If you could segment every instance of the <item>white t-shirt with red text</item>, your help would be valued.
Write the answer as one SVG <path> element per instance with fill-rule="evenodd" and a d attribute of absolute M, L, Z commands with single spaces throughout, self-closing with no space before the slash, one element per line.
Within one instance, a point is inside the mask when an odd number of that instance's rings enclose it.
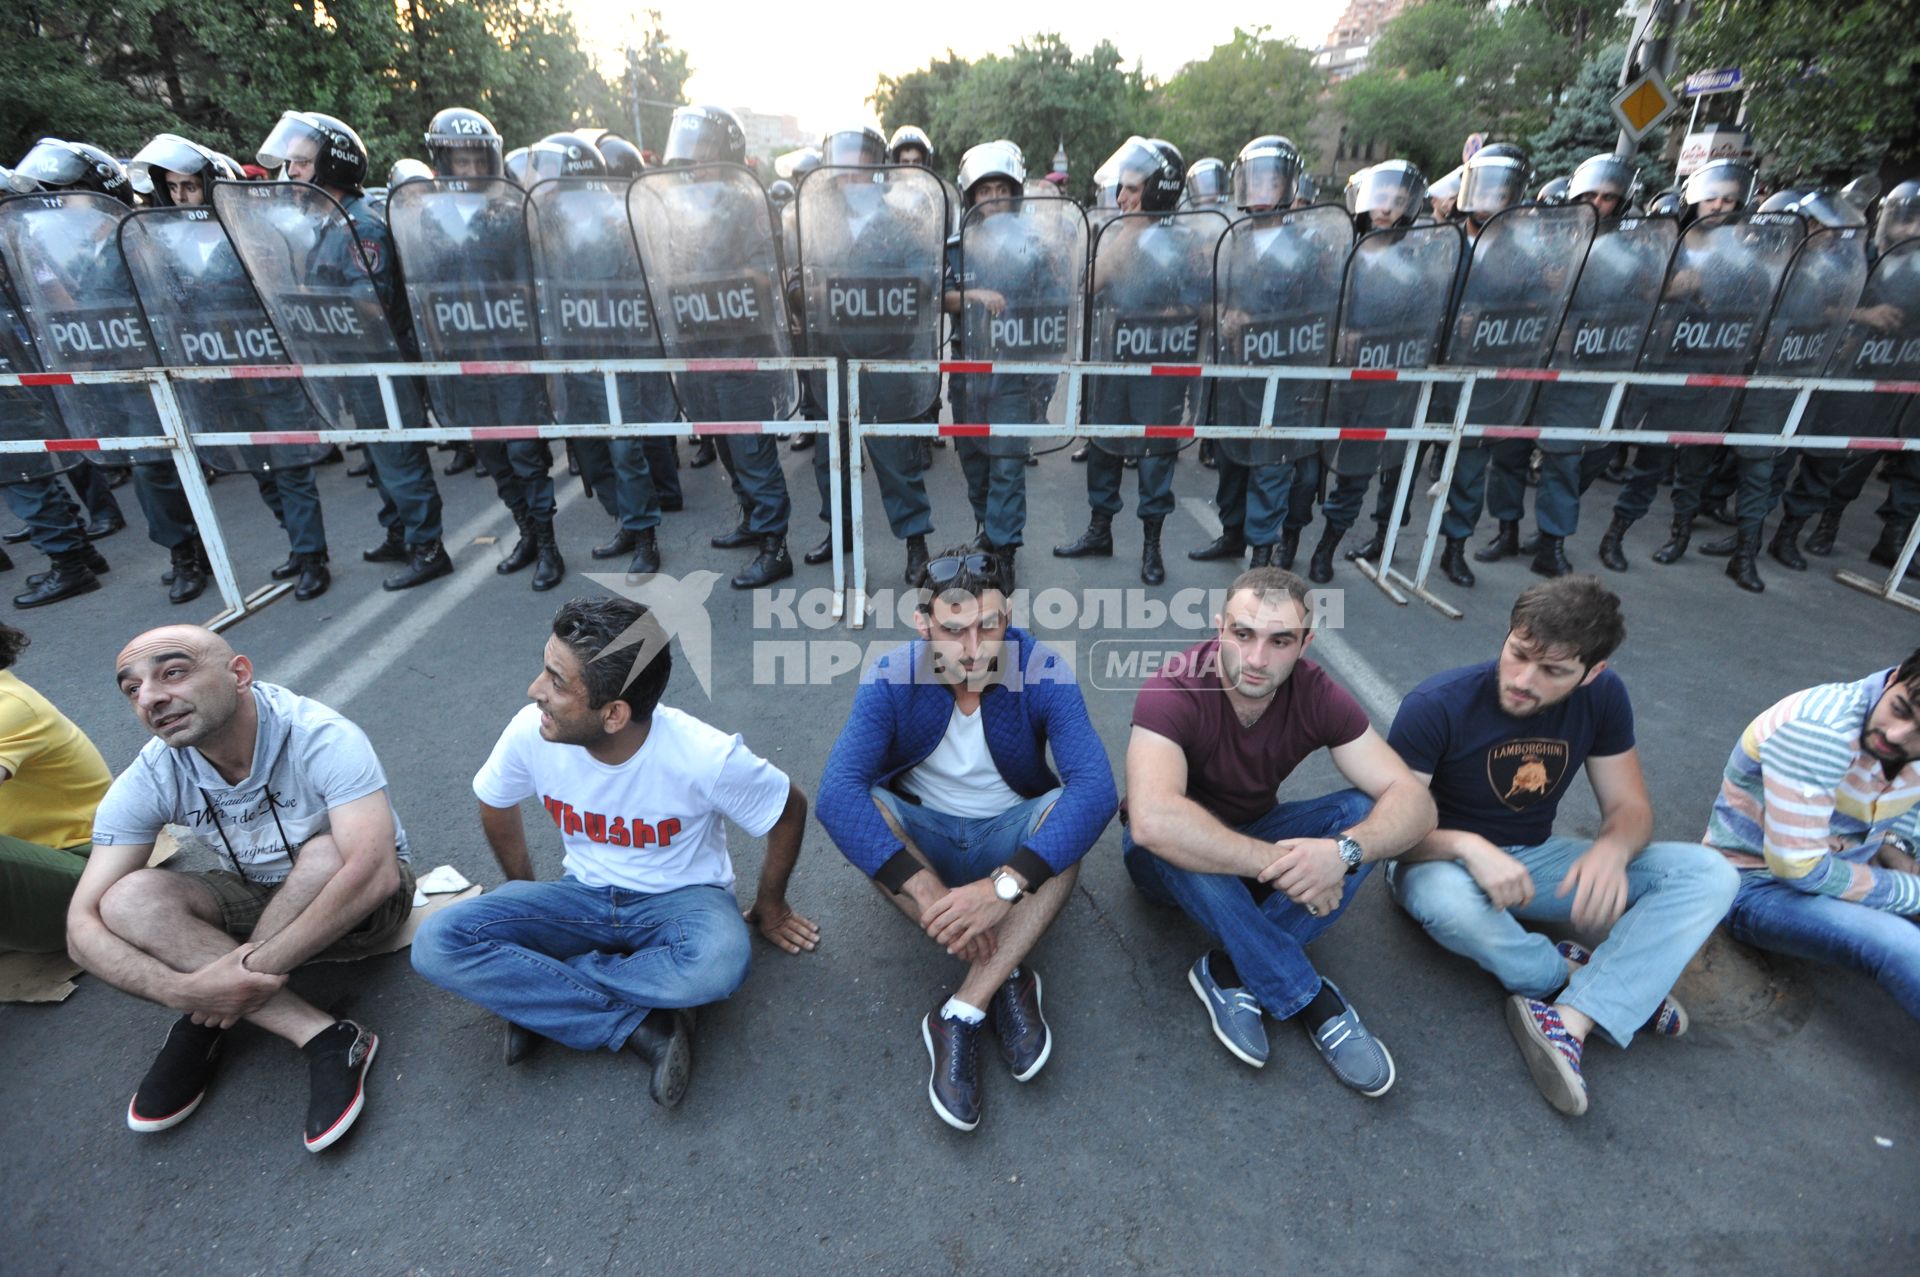
<path fill-rule="evenodd" d="M 635 755 L 617 767 L 598 762 L 581 746 L 549 742 L 539 735 L 540 708 L 530 703 L 512 719 L 472 783 L 477 798 L 488 806 L 511 809 L 530 797 L 539 797 L 563 835 L 565 873 L 586 885 L 658 893 L 695 885 L 734 886 L 723 817 L 758 838 L 772 829 L 784 809 L 791 784 L 784 773 L 750 751 L 738 735 L 730 735 L 672 707 L 656 706 L 647 738 Z"/>

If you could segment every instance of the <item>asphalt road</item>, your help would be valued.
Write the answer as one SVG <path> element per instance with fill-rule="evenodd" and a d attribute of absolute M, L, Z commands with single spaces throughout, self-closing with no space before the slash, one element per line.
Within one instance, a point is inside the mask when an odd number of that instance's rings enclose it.
<path fill-rule="evenodd" d="M 988 1047 L 985 1122 L 970 1136 L 946 1129 L 929 1109 L 919 1018 L 956 983 L 956 968 L 879 899 L 813 825 L 790 898 L 824 929 L 819 953 L 790 958 L 757 941 L 753 974 L 735 999 L 701 1014 L 691 1093 L 677 1112 L 656 1109 L 632 1060 L 549 1048 L 513 1070 L 499 1065 L 496 1021 L 413 976 L 404 954 L 308 969 L 295 978 L 303 993 L 382 1034 L 365 1114 L 347 1141 L 317 1158 L 301 1149 L 305 1068 L 282 1042 L 243 1028 L 201 1112 L 175 1131 L 143 1138 L 124 1129 L 124 1106 L 172 1017 L 87 978 L 64 1005 L 0 1007 L 0 1161 L 6 1168 L 0 1268 L 9 1273 L 373 1273 L 1225 1271 L 1874 1271 L 1911 1263 L 1920 1150 L 1919 1028 L 1867 979 L 1783 961 L 1739 968 L 1761 996 L 1698 1001 L 1687 1038 L 1588 1051 L 1592 1112 L 1570 1121 L 1539 1098 L 1509 1037 L 1492 979 L 1434 947 L 1373 883 L 1314 953 L 1396 1055 L 1399 1083 L 1378 1101 L 1342 1089 L 1296 1029 L 1277 1024 L 1268 1068 L 1251 1071 L 1217 1046 L 1183 978 L 1204 937 L 1130 888 L 1113 825 L 1087 859 L 1073 899 L 1036 955 L 1057 1047 L 1037 1081 L 1015 1085 Z M 487 483 L 443 478 L 456 576 L 403 596 L 384 595 L 356 552 L 376 539 L 372 494 L 333 467 L 322 477 L 337 579 L 323 600 L 278 603 L 230 632 L 265 677 L 329 702 L 364 726 L 380 752 L 422 868 L 448 862 L 481 883 L 498 882 L 468 783 L 533 678 L 551 611 L 582 579 L 608 520 L 576 491 L 560 518 L 572 576 L 549 597 L 490 571 L 505 547 L 472 540 L 511 531 Z M 1920 638 L 1912 616 L 1829 580 L 1765 565 L 1766 594 L 1744 595 L 1697 554 L 1665 569 L 1646 560 L 1664 524 L 1664 499 L 1631 539 L 1632 571 L 1609 580 L 1625 598 L 1630 637 L 1614 663 L 1632 693 L 1661 838 L 1699 836 L 1727 753 L 1747 720 L 1786 692 L 1893 664 Z M 87 730 L 117 770 L 144 740 L 111 683 L 113 654 L 140 628 L 210 614 L 212 600 L 171 609 L 156 579 L 165 561 L 136 526 L 102 545 L 115 567 L 103 592 L 10 619 L 36 638 L 17 670 Z M 891 645 L 902 630 L 772 632 L 722 583 L 710 598 L 714 683 L 707 696 L 678 652 L 669 701 L 745 738 L 812 792 L 854 684 L 756 686 L 754 645 L 798 638 Z M 1386 726 L 1395 697 L 1432 672 L 1494 655 L 1513 596 L 1534 578 L 1516 561 L 1485 568 L 1460 621 L 1392 603 L 1343 562 L 1344 624 L 1316 652 Z M 1137 586 L 1132 480 L 1116 559 L 1060 562 L 1045 553 L 1083 522 L 1083 474 L 1061 451 L 1030 471 L 1033 513 L 1021 584 L 1079 591 Z M 685 471 L 690 507 L 662 528 L 667 573 L 734 569 L 745 554 L 707 550 L 704 538 L 733 519 L 721 473 Z M 1184 560 L 1206 537 L 1213 477 L 1186 454 L 1178 468 L 1167 587 L 1224 586 L 1234 568 Z M 244 478 L 214 488 L 247 585 L 283 556 L 285 544 Z M 940 541 L 972 534 L 954 453 L 937 451 L 931 476 Z M 1132 695 L 1119 685 L 1088 693 L 1118 773 Z M 818 534 L 808 457 L 789 454 L 797 556 Z M 1832 566 L 1861 566 L 1879 487 L 1854 507 Z M 1594 491 L 1571 556 L 1589 568 L 1612 489 Z M 867 538 L 875 585 L 897 580 L 900 550 L 880 525 Z M 1324 758 L 1298 772 L 1282 796 L 1321 793 L 1336 781 Z M 559 839 L 530 811 L 537 862 L 558 873 Z M 1596 829 L 1584 789 L 1563 808 L 1562 831 Z M 743 897 L 762 849 L 735 831 Z M 1200 634 L 1169 624 L 1139 637 L 1181 646 Z M 1042 636 L 1090 646 L 1105 627 Z M 793 586 L 824 585 L 824 570 L 802 568 Z"/>

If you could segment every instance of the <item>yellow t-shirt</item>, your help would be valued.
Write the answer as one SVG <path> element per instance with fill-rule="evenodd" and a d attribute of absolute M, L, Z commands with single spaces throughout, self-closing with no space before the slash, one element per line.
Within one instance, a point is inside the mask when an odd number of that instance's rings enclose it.
<path fill-rule="evenodd" d="M 46 699 L 11 672 L 0 670 L 0 765 L 13 774 L 0 788 L 0 834 L 55 848 L 69 848 L 90 844 L 94 811 L 112 783 L 112 775 L 94 744 Z"/>

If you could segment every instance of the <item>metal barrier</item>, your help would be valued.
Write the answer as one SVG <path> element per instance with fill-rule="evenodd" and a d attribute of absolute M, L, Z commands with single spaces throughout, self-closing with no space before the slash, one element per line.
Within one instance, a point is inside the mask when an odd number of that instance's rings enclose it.
<path fill-rule="evenodd" d="M 210 446 L 419 442 L 490 442 L 529 439 L 606 438 L 700 435 L 825 433 L 828 447 L 835 621 L 845 615 L 847 568 L 842 548 L 840 444 L 837 430 L 839 388 L 835 378 L 827 377 L 826 420 L 625 422 L 621 419 L 617 375 L 626 373 L 831 372 L 836 361 L 826 358 L 787 357 L 730 359 L 558 360 L 479 362 L 398 362 L 322 365 L 241 365 L 89 372 L 0 374 L 0 385 L 36 388 L 99 384 L 147 384 L 164 432 L 159 436 L 0 440 L 0 453 L 169 450 L 199 531 L 225 609 L 207 623 L 215 631 L 228 627 L 292 590 L 291 582 L 274 583 L 242 593 L 196 449 L 201 443 Z M 435 426 L 403 428 L 391 379 L 436 376 L 548 375 L 564 373 L 603 373 L 608 414 L 607 422 L 474 428 Z M 194 433 L 187 428 L 174 388 L 174 382 L 308 378 L 360 378 L 377 377 L 387 426 L 376 428 Z"/>
<path fill-rule="evenodd" d="M 1758 446 L 1791 450 L 1920 452 L 1920 439 L 1801 435 L 1797 432 L 1813 392 L 1920 394 L 1920 382 L 1798 377 L 1516 369 L 1429 368 L 1381 369 L 1221 365 L 1165 365 L 1074 362 L 848 361 L 850 429 L 849 476 L 854 554 L 849 625 L 863 626 L 866 574 L 864 559 L 861 439 L 864 435 L 978 437 L 989 435 L 1052 437 L 1236 438 L 1402 442 L 1407 444 L 1379 564 L 1356 560 L 1358 568 L 1397 604 L 1406 605 L 1408 592 L 1455 620 L 1463 612 L 1426 588 L 1446 507 L 1444 499 L 1434 502 L 1418 564 L 1411 579 L 1390 566 L 1410 493 L 1419 444 L 1438 440 L 1447 444 L 1438 488 L 1448 490 L 1462 443 L 1474 439 L 1515 439 L 1690 446 Z M 862 373 L 924 373 L 935 369 L 947 375 L 1065 375 L 1068 383 L 1064 423 L 861 423 L 858 387 Z M 1253 434 L 1247 427 L 1210 425 L 1077 424 L 1084 378 L 1091 375 L 1265 381 L 1260 417 Z M 1616 430 L 1614 426 L 1628 386 L 1796 391 L 1779 434 Z M 1392 428 L 1321 427 L 1279 430 L 1271 426 L 1280 381 L 1420 382 L 1412 425 Z M 1474 388 L 1480 381 L 1517 381 L 1603 384 L 1611 388 L 1599 425 L 1587 428 L 1476 425 L 1466 420 Z M 1836 580 L 1918 612 L 1920 600 L 1897 589 L 1920 544 L 1920 521 L 1916 523 L 1885 583 L 1840 570 Z M 1450 425 L 1425 422 L 1435 384 L 1461 385 L 1458 407 Z"/>

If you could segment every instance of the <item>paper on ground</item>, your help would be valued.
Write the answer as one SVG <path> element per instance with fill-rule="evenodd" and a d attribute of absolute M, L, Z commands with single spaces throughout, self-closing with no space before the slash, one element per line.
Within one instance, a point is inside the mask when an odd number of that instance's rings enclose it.
<path fill-rule="evenodd" d="M 450 865 L 441 865 L 416 879 L 416 888 L 413 899 L 414 908 L 424 907 L 428 903 L 427 896 L 464 891 L 470 884 L 468 880 Z"/>

